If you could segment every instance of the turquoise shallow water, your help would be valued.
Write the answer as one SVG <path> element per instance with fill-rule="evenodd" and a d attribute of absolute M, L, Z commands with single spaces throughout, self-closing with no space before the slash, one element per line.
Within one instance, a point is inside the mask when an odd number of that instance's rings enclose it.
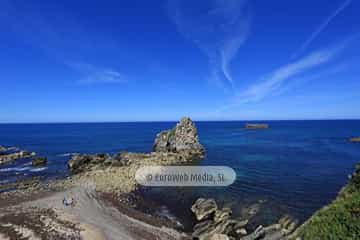
<path fill-rule="evenodd" d="M 151 188 L 144 191 L 145 196 L 167 206 L 170 211 L 191 226 L 189 206 L 196 198 L 202 196 L 215 198 L 222 204 L 233 207 L 235 216 L 243 216 L 246 212 L 246 208 L 255 204 L 261 208 L 256 220 L 263 223 L 272 221 L 283 214 L 290 213 L 298 219 L 303 220 L 316 210 L 333 199 L 338 191 L 345 183 L 355 164 L 360 161 L 360 145 L 348 142 L 350 136 L 360 136 L 360 121 L 348 121 L 267 121 L 272 128 L 265 130 L 243 130 L 244 122 L 239 121 L 229 122 L 196 122 L 200 138 L 207 151 L 207 155 L 205 159 L 196 163 L 202 165 L 226 165 L 234 168 L 237 173 L 237 181 L 229 187 L 209 188 Z M 66 153 L 89 153 L 104 152 L 115 153 L 122 150 L 145 152 L 150 151 L 157 132 L 174 126 L 175 122 L 159 122 L 155 123 L 89 123 L 67 124 L 0 124 L 0 145 L 16 146 L 49 157 L 49 167 L 44 169 L 32 169 L 27 160 L 20 160 L 15 163 L 0 166 L 0 183 L 34 175 L 41 175 L 50 177 L 67 175 L 66 162 L 69 157 Z"/>

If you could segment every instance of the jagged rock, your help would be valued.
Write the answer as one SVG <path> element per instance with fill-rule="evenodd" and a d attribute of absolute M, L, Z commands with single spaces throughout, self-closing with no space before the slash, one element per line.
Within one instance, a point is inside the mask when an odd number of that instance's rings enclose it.
<path fill-rule="evenodd" d="M 228 220 L 223 221 L 218 223 L 216 223 L 210 220 L 209 220 L 198 223 L 194 228 L 194 231 L 192 235 L 194 237 L 197 239 L 202 240 L 206 240 L 208 239 L 215 234 L 220 234 L 224 233 L 226 229 L 232 222 Z"/>
<path fill-rule="evenodd" d="M 214 199 L 208 199 L 200 198 L 192 205 L 191 210 L 194 213 L 197 220 L 200 221 L 208 217 L 209 217 L 209 215 L 217 211 L 217 205 Z"/>
<path fill-rule="evenodd" d="M 37 167 L 41 166 L 45 166 L 47 163 L 47 159 L 46 157 L 42 157 L 38 156 L 39 157 L 33 157 L 32 160 L 32 166 Z"/>
<path fill-rule="evenodd" d="M 172 129 L 160 132 L 157 136 L 154 143 L 153 148 L 154 152 L 180 152 L 185 151 L 190 153 L 199 157 L 203 157 L 204 151 L 204 147 L 200 143 L 198 137 L 197 130 L 194 124 L 190 118 L 185 117 L 180 120 L 180 122 Z"/>
<path fill-rule="evenodd" d="M 209 239 L 210 240 L 229 240 L 229 237 L 227 235 L 223 234 L 216 234 L 212 235 Z"/>
<path fill-rule="evenodd" d="M 291 217 L 292 216 L 286 215 L 285 214 L 278 222 L 278 223 L 282 229 L 284 233 L 288 234 L 294 231 L 296 227 L 298 224 L 298 220 Z"/>
<path fill-rule="evenodd" d="M 232 210 L 229 208 L 224 208 L 220 210 L 219 209 L 215 211 L 214 218 L 214 222 L 221 222 L 221 221 L 229 219 L 232 213 Z"/>

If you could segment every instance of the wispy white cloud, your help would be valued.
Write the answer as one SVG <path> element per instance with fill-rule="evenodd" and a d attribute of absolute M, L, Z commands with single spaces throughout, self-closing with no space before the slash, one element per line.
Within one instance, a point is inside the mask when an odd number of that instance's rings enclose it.
<path fill-rule="evenodd" d="M 308 47 L 317 37 L 330 23 L 332 20 L 346 8 L 349 6 L 352 1 L 353 0 L 344 0 L 346 1 L 342 2 L 340 6 L 320 24 L 304 43 L 301 46 L 298 51 L 295 52 L 292 56 L 292 58 L 295 58 L 302 54 Z"/>
<path fill-rule="evenodd" d="M 307 73 L 312 70 L 316 68 L 331 62 L 346 45 L 346 42 L 339 45 L 334 46 L 330 48 L 315 51 L 304 57 L 298 60 L 288 64 L 280 67 L 269 74 L 262 78 L 259 82 L 252 85 L 245 90 L 237 93 L 231 100 L 230 103 L 220 108 L 219 108 L 217 112 L 221 112 L 241 105 L 247 103 L 253 102 L 257 102 L 262 100 L 266 97 L 279 90 L 281 90 L 285 83 L 290 80 Z M 305 79 L 310 78 L 314 78 L 315 74 L 310 76 L 304 77 Z"/>
<path fill-rule="evenodd" d="M 77 84 L 85 85 L 102 84 L 112 84 L 125 83 L 128 81 L 126 76 L 123 74 L 115 70 L 107 68 L 100 68 L 90 64 L 84 63 L 74 62 L 68 63 L 68 67 L 69 66 L 76 71 L 80 73 L 81 77 L 77 82 Z"/>
<path fill-rule="evenodd" d="M 199 8 L 192 6 L 185 6 L 192 1 L 187 1 L 169 0 L 169 14 L 176 26 L 179 32 L 186 38 L 194 42 L 201 51 L 208 57 L 211 70 L 210 79 L 225 89 L 234 89 L 235 84 L 230 69 L 230 65 L 241 46 L 247 38 L 250 26 L 250 17 L 245 0 L 218 0 L 202 1 Z"/>

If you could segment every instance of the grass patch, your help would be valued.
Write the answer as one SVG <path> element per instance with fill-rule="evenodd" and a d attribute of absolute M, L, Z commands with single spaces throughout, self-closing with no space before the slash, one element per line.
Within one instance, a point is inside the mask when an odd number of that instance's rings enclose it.
<path fill-rule="evenodd" d="M 355 172 L 349 182 L 341 191 L 337 199 L 327 206 L 321 209 L 312 216 L 299 230 L 299 234 L 302 239 L 309 239 L 313 240 L 320 239 L 330 239 L 328 240 L 337 239 L 356 240 L 360 239 L 360 165 L 358 165 Z"/>

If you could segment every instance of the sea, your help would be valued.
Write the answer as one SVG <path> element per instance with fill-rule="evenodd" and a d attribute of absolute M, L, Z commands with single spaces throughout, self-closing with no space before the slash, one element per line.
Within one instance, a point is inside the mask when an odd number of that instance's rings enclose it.
<path fill-rule="evenodd" d="M 144 198 L 158 203 L 160 212 L 171 218 L 176 218 L 188 229 L 193 223 L 193 217 L 189 207 L 199 197 L 210 197 L 215 199 L 220 207 L 232 207 L 234 218 L 248 218 L 251 214 L 254 224 L 271 224 L 282 216 L 287 214 L 296 219 L 301 223 L 323 206 L 331 202 L 346 183 L 356 164 L 360 162 L 360 145 L 349 141 L 350 137 L 360 136 L 360 120 L 307 120 L 305 121 L 262 121 L 269 124 L 270 129 L 248 130 L 244 129 L 245 121 L 196 122 L 200 141 L 206 149 L 206 158 L 195 163 L 199 165 L 228 166 L 235 170 L 237 177 L 232 185 L 224 187 L 149 187 L 143 190 Z M 49 166 L 41 168 L 33 168 L 29 159 L 23 159 L 0 166 L 0 185 L 32 176 L 41 176 L 45 179 L 64 178 L 69 175 L 66 164 L 72 153 L 107 153 L 114 154 L 121 151 L 148 152 L 152 150 L 152 146 L 157 133 L 174 126 L 176 122 L 123 122 L 119 123 L 62 123 L 40 124 L 0 124 L 0 145 L 11 146 L 36 152 L 39 156 L 47 156 Z"/>

